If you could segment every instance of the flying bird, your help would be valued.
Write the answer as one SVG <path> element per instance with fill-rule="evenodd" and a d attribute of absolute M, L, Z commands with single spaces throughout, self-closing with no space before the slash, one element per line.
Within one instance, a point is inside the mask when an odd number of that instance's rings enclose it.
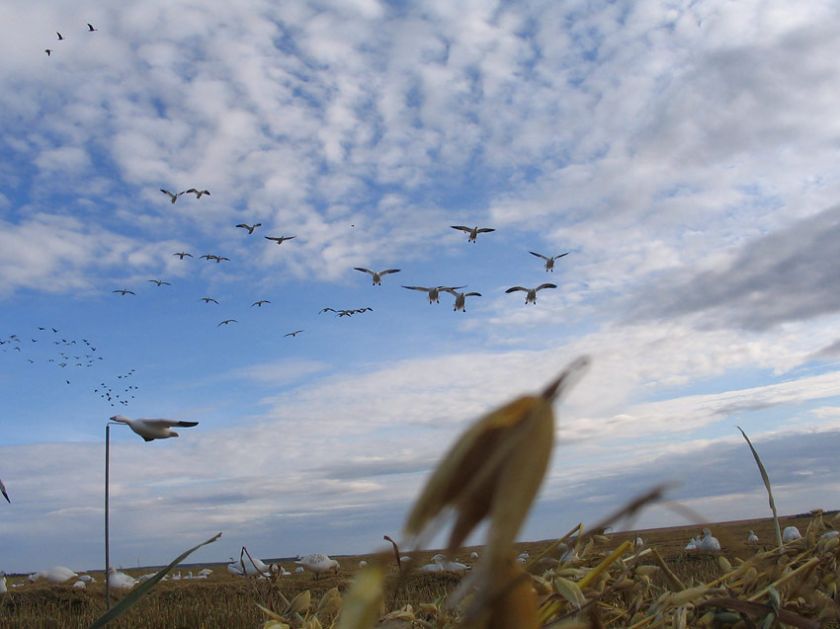
<path fill-rule="evenodd" d="M 0 491 L 9 504 L 11 502 L 6 490 L 5 486 L 2 481 L 1 479 L 0 482 Z"/>
<path fill-rule="evenodd" d="M 261 222 L 250 225 L 245 223 L 241 223 L 236 225 L 237 228 L 242 228 L 247 230 L 249 235 L 252 235 L 256 228 L 262 226 Z"/>
<path fill-rule="evenodd" d="M 400 269 L 389 269 L 377 272 L 361 267 L 354 267 L 354 270 L 367 273 L 372 276 L 372 286 L 381 285 L 381 276 L 395 273 L 400 272 Z"/>
<path fill-rule="evenodd" d="M 177 256 L 178 256 L 180 260 L 182 260 L 186 257 L 193 257 L 191 253 L 185 252 L 177 252 L 172 255 Z"/>
<path fill-rule="evenodd" d="M 279 245 L 281 245 L 284 241 L 289 240 L 290 240 L 296 237 L 297 236 L 285 236 L 277 237 L 269 236 L 265 236 L 266 239 L 274 241 Z"/>
<path fill-rule="evenodd" d="M 204 303 L 214 303 L 219 304 L 219 303 L 216 299 L 209 297 L 203 297 L 199 300 L 206 302 Z"/>
<path fill-rule="evenodd" d="M 550 257 L 533 251 L 529 251 L 530 254 L 545 260 L 545 270 L 553 272 L 555 260 L 566 256 L 569 252 Z"/>
<path fill-rule="evenodd" d="M 130 290 L 124 289 L 118 289 L 111 291 L 114 293 L 118 293 L 123 296 L 124 296 L 128 294 L 135 295 L 136 293 Z"/>
<path fill-rule="evenodd" d="M 60 32 L 56 32 L 57 36 L 59 41 L 64 40 L 64 38 Z"/>
<path fill-rule="evenodd" d="M 453 310 L 454 311 L 462 310 L 461 311 L 465 312 L 465 301 L 466 297 L 473 296 L 482 296 L 481 293 L 475 292 L 468 292 L 466 293 L 458 292 L 455 290 L 446 288 L 442 290 L 451 294 L 455 296 L 455 300 Z"/>
<path fill-rule="evenodd" d="M 527 292 L 525 304 L 531 303 L 536 305 L 537 293 L 540 290 L 548 288 L 557 288 L 556 284 L 548 283 L 544 283 L 535 288 L 527 288 L 519 286 L 512 287 L 506 290 L 505 293 L 510 293 L 518 291 L 522 291 Z"/>
<path fill-rule="evenodd" d="M 288 336 L 295 337 L 298 335 L 298 334 L 303 332 L 305 330 L 297 330 L 292 332 L 291 332 L 284 335 L 284 337 L 290 337 Z"/>
<path fill-rule="evenodd" d="M 411 286 L 407 286 L 403 285 L 402 287 L 407 289 L 414 290 L 423 291 L 428 293 L 429 303 L 439 303 L 439 292 L 444 291 L 448 292 L 451 290 L 456 290 L 464 288 L 466 286 L 449 287 L 441 286 L 433 287 Z"/>
<path fill-rule="evenodd" d="M 162 280 L 156 279 L 150 279 L 149 282 L 157 284 L 155 285 L 159 287 L 163 285 L 171 286 L 171 283 Z"/>
<path fill-rule="evenodd" d="M 226 257 L 212 254 L 201 255 L 199 259 L 205 259 L 214 261 L 218 264 L 222 261 L 230 261 L 230 259 Z"/>
<path fill-rule="evenodd" d="M 450 226 L 454 229 L 460 230 L 465 232 L 469 234 L 468 238 L 468 242 L 476 242 L 477 236 L 480 233 L 486 233 L 495 231 L 495 228 L 484 228 L 455 225 L 456 226 Z"/>
<path fill-rule="evenodd" d="M 50 56 L 52 51 L 50 50 L 52 49 L 45 49 L 44 52 L 48 55 L 46 56 Z"/>
<path fill-rule="evenodd" d="M 184 192 L 173 193 L 167 190 L 161 188 L 160 191 L 165 194 L 170 198 L 172 204 L 173 204 L 177 201 L 178 197 L 184 194 Z"/>
<path fill-rule="evenodd" d="M 195 188 L 191 188 L 185 191 L 187 193 L 191 193 L 195 194 L 197 199 L 199 199 L 204 195 L 208 195 L 209 197 L 210 193 L 209 190 L 203 189 L 205 190 L 199 190 Z"/>
<path fill-rule="evenodd" d="M 89 32 L 94 32 L 98 30 L 99 29 L 94 28 L 92 24 L 88 23 L 87 22 L 87 26 L 89 30 Z"/>
<path fill-rule="evenodd" d="M 268 304 L 272 303 L 268 300 L 261 299 L 251 304 L 251 307 L 258 306 L 256 307 L 261 308 L 263 304 Z"/>
<path fill-rule="evenodd" d="M 190 421 L 183 421 L 167 419 L 130 419 L 121 415 L 115 415 L 110 418 L 111 421 L 124 424 L 129 426 L 131 430 L 143 438 L 147 442 L 156 439 L 162 439 L 174 437 L 179 437 L 178 433 L 172 430 L 173 427 L 193 427 L 198 425 L 198 422 Z"/>
<path fill-rule="evenodd" d="M 237 320 L 233 319 L 226 319 L 221 322 L 216 326 L 219 327 L 223 325 L 229 325 L 230 323 L 234 323 L 238 322 Z"/>
<path fill-rule="evenodd" d="M 330 307 L 325 307 L 319 311 L 319 314 L 326 312 L 337 312 L 336 310 Z"/>

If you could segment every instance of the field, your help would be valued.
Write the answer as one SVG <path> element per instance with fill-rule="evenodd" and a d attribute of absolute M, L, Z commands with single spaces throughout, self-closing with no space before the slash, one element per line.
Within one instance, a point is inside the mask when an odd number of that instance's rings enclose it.
<path fill-rule="evenodd" d="M 345 594 L 362 558 L 372 563 L 376 557 L 370 556 L 337 556 L 342 566 L 341 574 L 315 580 L 311 574 L 281 577 L 274 583 L 231 576 L 222 564 L 181 566 L 181 574 L 207 567 L 214 571 L 206 581 L 188 580 L 163 582 L 131 610 L 110 626 L 127 628 L 178 627 L 190 628 L 261 627 L 266 618 L 255 603 L 283 612 L 284 605 L 278 590 L 289 600 L 308 589 L 311 595 L 313 615 L 322 598 L 332 587 Z M 89 626 L 103 611 L 104 588 L 101 573 L 91 572 L 98 582 L 82 592 L 67 585 L 28 584 L 14 589 L 11 584 L 27 581 L 24 575 L 8 577 L 9 593 L 0 597 L 0 628 L 72 628 Z M 610 534 L 608 540 L 599 542 L 598 558 L 638 535 L 644 538 L 645 545 L 656 549 L 674 575 L 687 586 L 708 582 L 722 576 L 720 559 L 713 554 L 688 553 L 683 550 L 689 538 L 700 533 L 699 525 Z M 389 566 L 391 573 L 386 585 L 385 611 L 399 610 L 409 604 L 417 612 L 421 604 L 439 602 L 461 579 L 453 574 L 427 574 L 412 572 L 398 579 L 396 567 L 391 559 Z M 722 554 L 732 566 L 756 553 L 745 542 L 748 529 L 756 530 L 765 548 L 771 548 L 774 537 L 772 519 L 759 519 L 718 524 L 710 526 L 723 545 Z M 552 540 L 517 544 L 517 552 L 527 551 L 533 559 L 552 544 Z M 782 526 L 796 525 L 805 533 L 811 516 L 781 517 Z M 337 610 L 322 607 L 317 616 L 323 626 L 329 627 Z M 654 574 L 647 587 L 664 591 L 669 584 L 662 574 Z M 435 551 L 415 553 L 415 565 L 428 562 Z M 470 551 L 482 552 L 481 547 L 465 548 L 457 557 L 468 564 Z M 542 576 L 548 565 L 537 562 L 528 569 L 533 574 Z M 136 577 L 150 570 L 138 569 L 124 571 Z M 579 567 L 589 565 L 585 558 L 571 565 Z M 656 565 L 649 557 L 638 563 Z M 292 562 L 285 562 L 284 567 L 294 569 Z M 828 515 L 824 521 L 838 525 Z M 626 621 L 607 626 L 625 626 Z M 423 626 L 403 623 L 394 626 Z M 556 551 L 547 557 L 558 557 Z"/>

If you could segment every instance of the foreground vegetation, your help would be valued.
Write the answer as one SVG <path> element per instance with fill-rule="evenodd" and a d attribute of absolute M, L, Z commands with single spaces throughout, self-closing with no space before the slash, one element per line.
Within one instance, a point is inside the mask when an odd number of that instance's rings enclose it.
<path fill-rule="evenodd" d="M 700 532 L 697 526 L 619 533 L 597 538 L 579 560 L 555 566 L 561 552 L 555 549 L 528 568 L 543 603 L 556 602 L 555 620 L 577 609 L 557 588 L 578 580 L 612 551 L 641 535 L 647 548 L 656 550 L 673 577 L 668 576 L 651 549 L 636 561 L 617 561 L 605 582 L 598 605 L 586 607 L 578 619 L 561 626 L 580 627 L 598 626 L 591 616 L 596 612 L 604 626 L 631 626 L 646 617 L 651 605 L 665 594 L 713 583 L 694 592 L 698 601 L 715 599 L 738 591 L 749 596 L 761 590 L 766 580 L 789 573 L 797 556 L 801 565 L 816 558 L 817 562 L 806 575 L 802 573 L 777 587 L 783 604 L 805 618 L 827 623 L 840 618 L 836 590 L 840 575 L 838 546 L 818 554 L 816 542 L 810 550 L 807 539 L 791 546 L 783 555 L 773 554 L 773 522 L 770 518 L 715 525 L 711 527 L 724 546 L 721 555 L 683 551 L 687 540 Z M 324 628 L 332 625 L 339 609 L 332 588 L 345 597 L 360 560 L 375 561 L 375 556 L 341 557 L 342 574 L 315 579 L 309 574 L 280 577 L 273 582 L 235 577 L 226 572 L 225 565 L 189 566 L 194 573 L 204 566 L 215 570 L 207 581 L 165 581 L 111 626 L 118 628 L 186 628 L 261 627 L 268 618 L 256 603 L 282 614 L 285 603 L 308 591 L 310 600 L 309 612 Z M 87 628 L 103 611 L 104 588 L 101 574 L 92 573 L 98 581 L 86 590 L 74 590 L 68 585 L 29 584 L 0 597 L 0 628 Z M 462 579 L 454 574 L 426 574 L 414 571 L 400 577 L 395 564 L 390 565 L 380 615 L 394 614 L 389 626 L 434 626 L 447 624 L 442 603 Z M 783 527 L 792 524 L 804 531 L 809 527 L 839 525 L 831 516 L 782 518 Z M 742 619 L 737 611 L 712 606 L 703 615 L 722 626 L 733 626 Z M 516 550 L 536 558 L 553 544 L 549 541 L 518 544 Z M 771 552 L 769 557 L 730 579 L 719 580 L 761 552 Z M 765 543 L 756 548 L 747 546 L 744 539 L 752 528 Z M 430 560 L 434 550 L 415 554 L 417 565 Z M 588 600 L 594 599 L 598 583 L 580 592 Z M 466 562 L 471 551 L 483 552 L 482 547 L 464 549 L 458 556 Z M 25 576 L 9 577 L 9 585 L 25 581 Z M 757 598 L 760 605 L 770 605 L 769 594 Z M 691 612 L 696 606 L 687 600 L 680 606 Z M 127 570 L 136 577 L 149 570 Z M 643 626 L 662 626 L 655 618 Z M 825 599 L 816 594 L 820 586 L 821 580 Z M 679 589 L 671 579 L 676 578 L 684 587 Z M 564 595 L 575 597 L 573 586 Z M 623 557 L 632 557 L 635 553 L 629 549 Z"/>

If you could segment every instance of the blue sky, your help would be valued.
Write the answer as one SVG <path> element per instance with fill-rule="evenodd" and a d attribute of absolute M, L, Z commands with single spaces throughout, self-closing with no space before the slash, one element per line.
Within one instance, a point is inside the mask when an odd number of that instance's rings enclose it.
<path fill-rule="evenodd" d="M 90 1 L 0 7 L 0 160 L 0 474 L 14 503 L 3 506 L 2 570 L 27 571 L 58 564 L 91 569 L 101 562 L 104 421 L 112 414 L 199 420 L 178 439 L 147 444 L 122 428 L 113 429 L 113 563 L 125 566 L 159 563 L 221 529 L 225 536 L 198 559 L 222 560 L 245 544 L 260 556 L 373 551 L 386 533 L 394 535 L 421 483 L 455 436 L 473 419 L 518 394 L 541 387 L 576 355 L 592 355 L 592 371 L 558 409 L 557 449 L 541 500 L 522 537 L 550 537 L 602 515 L 659 480 L 685 479 L 673 495 L 712 520 L 766 515 L 760 483 L 734 425 L 744 426 L 766 457 L 782 512 L 836 507 L 837 484 L 831 472 L 832 447 L 840 444 L 840 311 L 838 169 L 838 11 L 834 3 L 740 2 L 426 2 L 408 5 L 370 0 L 295 3 L 219 2 L 138 2 L 107 10 Z M 457 313 L 448 294 L 437 305 L 400 285 L 463 285 L 482 294 Z M 555 282 L 531 305 L 505 288 Z M 354 266 L 401 269 L 377 286 Z M 568 253 L 549 274 L 530 252 Z M 493 226 L 473 244 L 450 225 Z M 654 509 L 643 518 L 646 525 L 677 524 L 674 514 Z M 160 190 L 210 189 L 211 196 L 182 195 L 174 205 Z M 325 307 L 374 309 L 348 318 L 318 312 Z M 104 387 L 123 396 L 115 408 L 99 396 Z M 198 258 L 209 252 L 231 258 L 221 265 Z M 296 235 L 278 247 L 265 235 Z M 234 227 L 261 221 L 253 235 Z"/>

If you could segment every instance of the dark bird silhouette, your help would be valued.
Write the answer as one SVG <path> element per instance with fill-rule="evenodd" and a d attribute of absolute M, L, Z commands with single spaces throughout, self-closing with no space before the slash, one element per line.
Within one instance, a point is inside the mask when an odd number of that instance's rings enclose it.
<path fill-rule="evenodd" d="M 475 292 L 468 292 L 464 293 L 455 291 L 457 290 L 451 289 L 446 288 L 442 290 L 451 294 L 455 296 L 455 300 L 453 310 L 454 311 L 462 310 L 461 311 L 465 312 L 465 301 L 466 297 L 473 296 L 482 296 L 481 293 Z"/>
<path fill-rule="evenodd" d="M 256 228 L 263 225 L 260 223 L 256 223 L 252 225 L 241 223 L 236 225 L 237 228 L 242 228 L 247 230 L 249 235 L 252 235 Z"/>
<path fill-rule="evenodd" d="M 264 304 L 268 304 L 272 303 L 268 300 L 259 300 L 251 304 L 251 307 L 255 306 L 260 307 Z"/>
<path fill-rule="evenodd" d="M 237 320 L 233 319 L 226 319 L 221 322 L 216 326 L 219 327 L 223 325 L 229 325 L 230 323 L 234 323 L 238 322 Z"/>
<path fill-rule="evenodd" d="M 205 259 L 214 261 L 219 264 L 221 261 L 230 261 L 229 258 L 212 254 L 208 254 L 200 256 L 201 259 Z"/>
<path fill-rule="evenodd" d="M 545 268 L 546 272 L 553 272 L 555 260 L 566 256 L 569 252 L 550 257 L 533 251 L 529 251 L 530 254 L 540 258 L 545 261 Z"/>
<path fill-rule="evenodd" d="M 94 28 L 92 24 L 88 23 L 87 22 L 87 26 L 89 30 L 89 32 L 94 32 L 98 30 L 99 29 Z"/>
<path fill-rule="evenodd" d="M 389 269 L 377 272 L 361 267 L 354 267 L 354 270 L 367 273 L 372 276 L 372 283 L 374 286 L 381 285 L 381 276 L 395 273 L 400 272 L 400 269 Z"/>
<path fill-rule="evenodd" d="M 298 330 L 285 334 L 284 337 L 296 337 L 298 334 L 303 332 L 304 330 L 300 329 L 302 330 Z"/>
<path fill-rule="evenodd" d="M 456 290 L 465 288 L 465 286 L 448 287 L 442 286 L 433 287 L 411 286 L 405 286 L 401 286 L 406 289 L 422 291 L 428 293 L 429 303 L 439 303 L 439 293 L 442 291 Z"/>
<path fill-rule="evenodd" d="M 209 197 L 210 193 L 209 190 L 203 189 L 205 190 L 199 190 L 195 188 L 191 188 L 185 191 L 187 193 L 191 193 L 195 194 L 197 199 L 199 199 L 204 195 L 208 195 Z"/>
<path fill-rule="evenodd" d="M 193 257 L 192 254 L 185 252 L 177 252 L 172 255 L 177 256 L 182 260 L 186 257 Z"/>
<path fill-rule="evenodd" d="M 64 38 L 60 32 L 56 32 L 57 36 L 59 41 L 64 40 Z"/>
<path fill-rule="evenodd" d="M 200 300 L 206 303 L 211 303 L 219 304 L 219 303 L 216 299 L 209 297 L 202 297 Z"/>
<path fill-rule="evenodd" d="M 337 312 L 336 310 L 330 307 L 325 307 L 319 311 L 319 314 L 326 312 Z"/>
<path fill-rule="evenodd" d="M 164 285 L 169 286 L 171 286 L 171 283 L 157 279 L 150 279 L 149 282 L 154 283 L 159 287 Z"/>
<path fill-rule="evenodd" d="M 170 198 L 172 204 L 173 204 L 177 201 L 178 197 L 184 194 L 184 192 L 173 193 L 167 190 L 161 188 L 160 191 L 165 194 Z"/>
<path fill-rule="evenodd" d="M 454 229 L 460 230 L 465 232 L 469 234 L 468 238 L 468 242 L 476 242 L 477 236 L 480 233 L 486 233 L 495 231 L 495 228 L 486 228 L 472 227 L 456 225 L 457 226 L 450 226 Z"/>
<path fill-rule="evenodd" d="M 520 291 L 526 292 L 526 299 L 525 304 L 531 303 L 536 305 L 537 296 L 537 292 L 543 289 L 550 288 L 558 288 L 554 283 L 544 283 L 535 288 L 528 288 L 519 286 L 515 286 L 508 289 L 504 292 L 509 293 Z"/>
<path fill-rule="evenodd" d="M 0 482 L 0 491 L 9 504 L 11 502 L 4 484 L 3 483 L 1 479 Z"/>
<path fill-rule="evenodd" d="M 266 239 L 274 241 L 279 245 L 280 245 L 285 241 L 290 240 L 295 238 L 297 236 L 285 236 L 277 237 L 269 236 L 265 236 Z"/>
<path fill-rule="evenodd" d="M 51 52 L 53 52 L 49 49 L 45 49 L 44 52 L 48 55 L 46 56 L 51 56 Z"/>
<path fill-rule="evenodd" d="M 127 295 L 128 294 L 135 295 L 136 293 L 130 290 L 124 289 L 119 289 L 111 291 L 114 293 L 118 293 L 123 296 Z"/>

